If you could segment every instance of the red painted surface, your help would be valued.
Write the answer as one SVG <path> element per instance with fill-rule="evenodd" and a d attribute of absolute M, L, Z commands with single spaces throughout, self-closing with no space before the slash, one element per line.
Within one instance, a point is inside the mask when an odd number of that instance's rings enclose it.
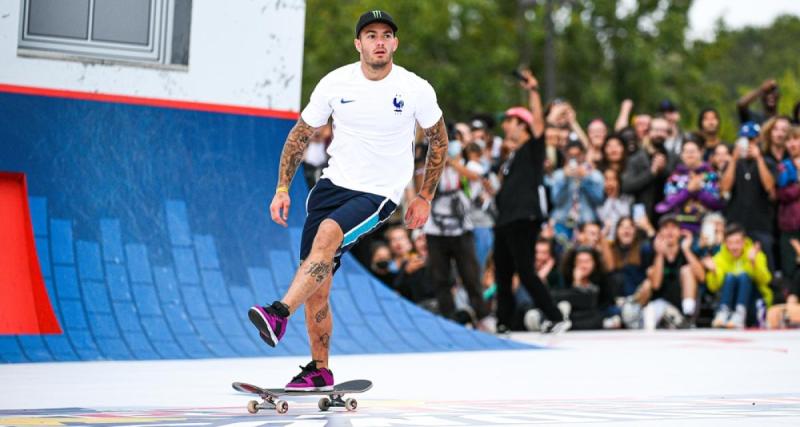
<path fill-rule="evenodd" d="M 181 109 L 234 114 L 247 115 L 295 120 L 299 118 L 299 113 L 294 111 L 278 110 L 240 106 L 164 99 L 99 93 L 56 89 L 39 88 L 35 87 L 0 84 L 0 92 L 53 97 L 127 104 Z"/>
<path fill-rule="evenodd" d="M 52 308 L 42 276 L 35 245 L 29 208 L 25 175 L 21 173 L 0 172 L 0 334 L 42 334 L 62 332 Z"/>

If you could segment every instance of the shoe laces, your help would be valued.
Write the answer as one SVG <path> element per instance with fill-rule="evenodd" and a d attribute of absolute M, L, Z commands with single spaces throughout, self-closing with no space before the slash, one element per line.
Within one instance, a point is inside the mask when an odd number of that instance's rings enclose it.
<path fill-rule="evenodd" d="M 306 376 L 319 370 L 316 366 L 316 362 L 315 361 L 311 361 L 310 363 L 305 366 L 299 366 L 301 370 L 301 372 L 296 376 L 292 379 L 292 382 L 297 381 L 302 379 Z"/>

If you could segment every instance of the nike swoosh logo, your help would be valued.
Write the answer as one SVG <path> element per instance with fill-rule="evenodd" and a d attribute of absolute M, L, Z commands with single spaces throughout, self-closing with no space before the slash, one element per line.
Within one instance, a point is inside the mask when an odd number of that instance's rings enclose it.
<path fill-rule="evenodd" d="M 341 98 L 340 101 L 341 105 L 342 104 L 350 103 L 355 101 L 354 99 L 348 100 L 347 100 L 343 98 Z"/>

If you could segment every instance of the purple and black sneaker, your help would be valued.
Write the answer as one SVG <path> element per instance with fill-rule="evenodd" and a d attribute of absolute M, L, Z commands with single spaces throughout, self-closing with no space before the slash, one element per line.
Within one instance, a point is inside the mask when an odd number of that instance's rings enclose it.
<path fill-rule="evenodd" d="M 269 345 L 273 347 L 278 343 L 285 333 L 289 314 L 288 309 L 281 302 L 277 301 L 270 306 L 254 306 L 250 308 L 248 314 L 249 318 L 259 331 L 262 339 Z"/>
<path fill-rule="evenodd" d="M 290 391 L 329 391 L 333 390 L 334 384 L 334 380 L 332 372 L 326 368 L 317 368 L 316 362 L 312 360 L 306 367 L 301 366 L 301 372 L 296 376 L 285 386 L 285 390 Z"/>

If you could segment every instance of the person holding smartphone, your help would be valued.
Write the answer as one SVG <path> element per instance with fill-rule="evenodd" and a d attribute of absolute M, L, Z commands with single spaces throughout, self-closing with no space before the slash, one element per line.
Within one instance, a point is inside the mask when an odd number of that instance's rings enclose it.
<path fill-rule="evenodd" d="M 774 249 L 775 239 L 773 233 L 775 218 L 774 202 L 776 195 L 776 165 L 762 154 L 759 144 L 760 125 L 754 122 L 746 122 L 739 130 L 737 143 L 733 153 L 733 158 L 720 180 L 720 192 L 727 200 L 726 217 L 729 223 L 737 223 L 744 227 L 748 236 L 759 243 L 767 256 L 770 270 L 774 272 Z"/>
<path fill-rule="evenodd" d="M 718 211 L 725 206 L 719 192 L 718 176 L 702 158 L 702 149 L 699 142 L 694 139 L 687 139 L 683 144 L 681 151 L 681 162 L 667 180 L 664 189 L 664 200 L 656 206 L 656 212 L 663 214 L 669 212 L 676 214 L 682 228 L 690 231 L 695 234 L 699 233 L 702 219 L 705 214 Z"/>
<path fill-rule="evenodd" d="M 544 135 L 544 118 L 537 80 L 529 70 L 523 70 L 526 79 L 522 86 L 529 92 L 529 107 L 512 107 L 506 111 L 502 126 L 506 139 L 514 149 L 500 168 L 502 184 L 496 198 L 498 213 L 494 231 L 493 257 L 497 290 L 497 332 L 509 331 L 512 326 L 516 305 L 512 285 L 515 274 L 519 277 L 520 284 L 531 295 L 537 308 L 541 309 L 546 319 L 542 326 L 542 331 L 556 333 L 568 330 L 572 323 L 559 311 L 548 290 L 536 273 L 533 262 L 534 256 L 534 243 L 537 239 L 546 215 L 542 208 L 545 198 L 543 173 L 546 154 Z"/>
<path fill-rule="evenodd" d="M 550 181 L 550 185 L 553 205 L 552 218 L 555 222 L 556 235 L 565 240 L 571 240 L 576 226 L 581 223 L 598 222 L 598 212 L 604 201 L 604 178 L 602 173 L 585 160 L 586 149 L 579 141 L 572 141 L 567 144 L 566 151 L 567 162 L 564 167 L 554 172 Z"/>

